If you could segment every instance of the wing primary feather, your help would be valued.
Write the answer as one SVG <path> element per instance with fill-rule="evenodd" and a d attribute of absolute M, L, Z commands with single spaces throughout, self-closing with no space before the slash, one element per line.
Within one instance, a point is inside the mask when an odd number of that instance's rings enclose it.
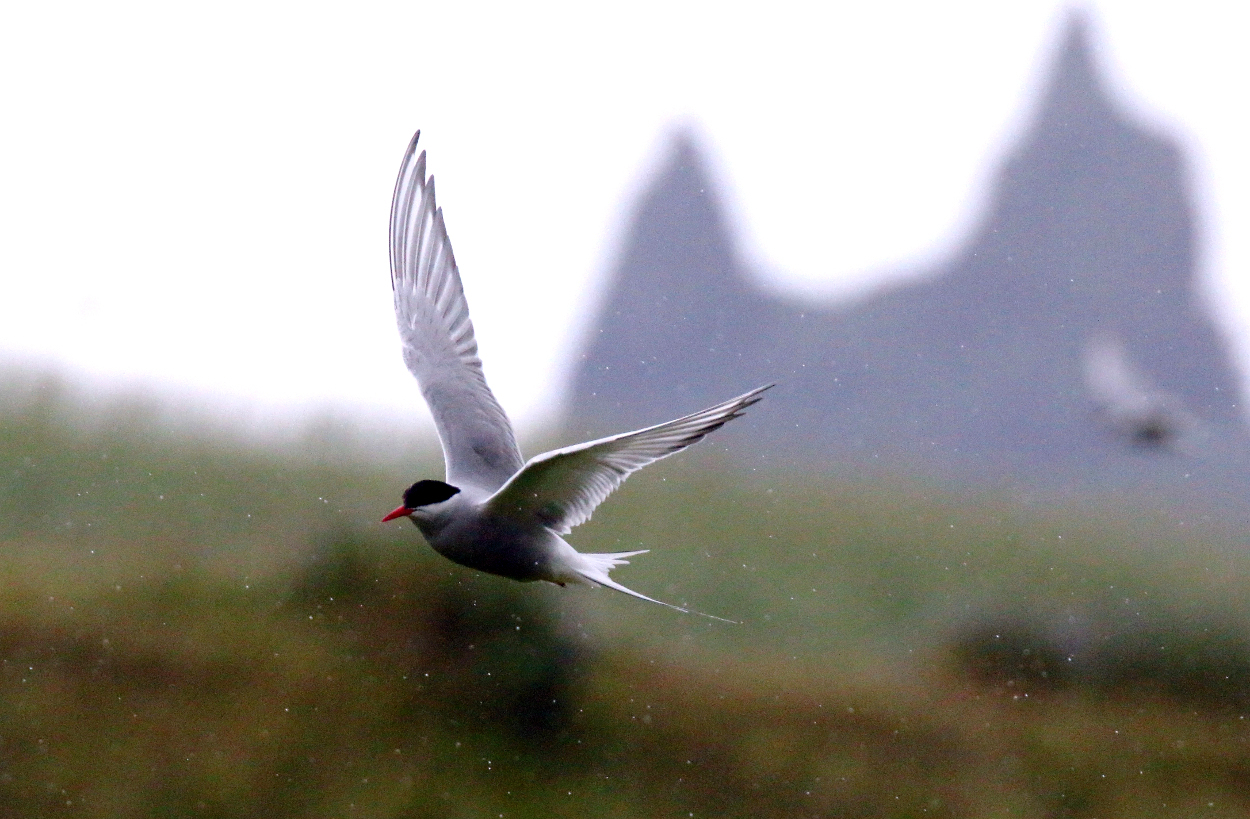
<path fill-rule="evenodd" d="M 419 129 L 408 144 L 401 166 L 401 172 L 397 177 L 392 203 L 390 230 L 390 261 L 392 285 L 394 290 L 395 276 L 399 261 L 403 255 L 403 243 L 407 232 L 395 228 L 407 224 L 413 200 L 406 192 L 411 188 L 413 179 L 424 178 L 425 154 L 423 150 L 415 163 L 410 160 L 416 150 L 420 135 Z"/>

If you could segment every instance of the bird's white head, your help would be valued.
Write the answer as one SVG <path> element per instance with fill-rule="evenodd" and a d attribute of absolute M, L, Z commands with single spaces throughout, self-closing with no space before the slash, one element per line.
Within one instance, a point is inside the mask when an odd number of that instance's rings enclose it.
<path fill-rule="evenodd" d="M 428 479 L 416 482 L 403 493 L 402 504 L 383 518 L 383 523 L 401 517 L 408 517 L 418 523 L 434 519 L 446 509 L 446 503 L 461 492 L 459 488 L 441 481 Z"/>

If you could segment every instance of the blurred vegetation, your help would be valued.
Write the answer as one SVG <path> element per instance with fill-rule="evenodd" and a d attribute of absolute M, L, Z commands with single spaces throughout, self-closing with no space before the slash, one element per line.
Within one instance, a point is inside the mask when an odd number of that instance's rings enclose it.
<path fill-rule="evenodd" d="M 520 584 L 460 569 L 433 554 L 410 525 L 376 523 L 410 481 L 442 471 L 433 454 L 385 456 L 329 429 L 281 444 L 263 444 L 169 425 L 159 408 L 136 401 L 89 408 L 56 381 L 7 381 L 0 411 L 0 816 L 316 817 L 601 816 L 1079 817 L 1243 816 L 1250 812 L 1250 602 L 1250 575 L 1240 539 L 1194 519 L 1092 499 L 1088 508 L 1046 509 L 908 483 L 851 484 L 721 462 L 710 445 L 651 468 L 630 481 L 571 540 L 585 551 L 653 548 L 616 576 L 644 593 L 744 622 L 737 626 L 679 614 L 610 592 Z"/>

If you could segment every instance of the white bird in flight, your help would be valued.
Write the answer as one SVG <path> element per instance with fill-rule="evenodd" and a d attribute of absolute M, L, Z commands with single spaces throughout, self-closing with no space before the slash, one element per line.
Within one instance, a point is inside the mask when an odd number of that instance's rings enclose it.
<path fill-rule="evenodd" d="M 1201 426 L 1197 418 L 1188 411 L 1179 397 L 1157 388 L 1130 360 L 1123 339 L 1104 332 L 1092 338 L 1087 345 L 1083 361 L 1086 387 L 1098 410 L 1115 430 L 1134 445 L 1152 448 L 1169 448 L 1181 452 L 1191 451 L 1200 438 Z"/>
<path fill-rule="evenodd" d="M 667 423 L 541 454 L 523 463 L 510 422 L 486 383 L 458 270 L 435 195 L 434 180 L 425 176 L 425 152 L 417 153 L 418 130 L 403 157 L 393 197 L 390 226 L 390 266 L 395 309 L 405 363 L 416 378 L 435 421 L 445 460 L 446 481 L 418 480 L 402 494 L 403 503 L 382 520 L 408 517 L 436 551 L 460 565 L 518 580 L 606 586 L 629 595 L 690 614 L 691 610 L 649 598 L 610 579 L 609 571 L 647 550 L 600 554 L 579 553 L 561 537 L 591 517 L 593 510 L 633 472 L 698 442 L 760 400 L 769 384 L 717 405 Z"/>

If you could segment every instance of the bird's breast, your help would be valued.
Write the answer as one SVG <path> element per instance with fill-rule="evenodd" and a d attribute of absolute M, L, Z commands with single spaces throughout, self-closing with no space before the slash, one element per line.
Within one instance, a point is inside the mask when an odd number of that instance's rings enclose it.
<path fill-rule="evenodd" d="M 552 557 L 557 537 L 543 526 L 523 526 L 514 521 L 482 515 L 475 515 L 450 523 L 437 532 L 426 536 L 431 546 L 442 555 L 464 566 L 513 579 L 525 581 L 550 579 Z"/>

